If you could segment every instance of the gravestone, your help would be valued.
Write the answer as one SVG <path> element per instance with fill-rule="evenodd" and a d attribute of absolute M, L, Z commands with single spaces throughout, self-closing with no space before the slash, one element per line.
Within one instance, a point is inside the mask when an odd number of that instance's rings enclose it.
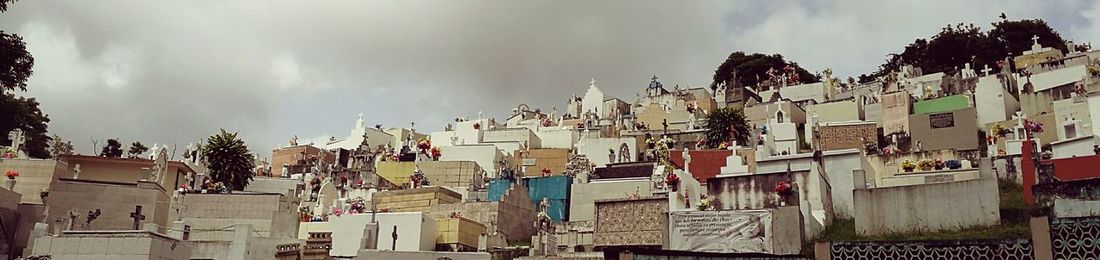
<path fill-rule="evenodd" d="M 339 190 L 335 188 L 335 185 L 331 182 L 325 182 L 321 187 L 319 192 L 318 201 L 319 204 L 325 212 L 328 212 L 334 204 L 336 200 L 340 198 L 340 194 Z"/>

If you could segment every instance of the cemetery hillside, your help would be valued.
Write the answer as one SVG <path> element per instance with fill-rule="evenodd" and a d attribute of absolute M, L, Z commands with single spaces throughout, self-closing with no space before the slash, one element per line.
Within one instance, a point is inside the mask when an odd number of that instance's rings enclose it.
<path fill-rule="evenodd" d="M 308 3 L 270 2 L 158 3 L 0 0 L 0 173 L 0 259 L 451 259 L 455 260 L 634 259 L 1100 259 L 1100 97 L 1100 51 L 1091 48 L 1100 31 L 1100 3 L 1069 1 L 1054 3 L 937 3 L 817 3 L 505 2 L 464 1 Z"/>

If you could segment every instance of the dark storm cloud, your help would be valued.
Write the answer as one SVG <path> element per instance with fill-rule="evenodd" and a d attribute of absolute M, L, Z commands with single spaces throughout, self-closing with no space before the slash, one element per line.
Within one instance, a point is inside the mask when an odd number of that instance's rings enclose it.
<path fill-rule="evenodd" d="M 770 2 L 546 1 L 361 1 L 310 3 L 263 1 L 206 2 L 92 1 L 19 1 L 0 17 L 0 28 L 24 35 L 37 62 L 27 95 L 39 97 L 53 120 L 50 131 L 74 140 L 80 152 L 90 153 L 90 138 L 120 137 L 126 142 L 183 144 L 214 133 L 220 128 L 241 132 L 254 151 L 265 153 L 294 134 L 307 139 L 346 136 L 360 110 L 365 112 L 369 125 L 407 126 L 414 121 L 420 131 L 436 131 L 456 116 L 476 117 L 478 112 L 500 119 L 520 102 L 549 110 L 574 93 L 582 95 L 590 78 L 607 94 L 631 101 L 655 73 L 668 86 L 707 86 L 714 68 L 733 50 L 786 54 L 814 72 L 832 66 L 842 75 L 872 71 L 886 55 L 917 37 L 925 37 L 944 24 L 975 16 L 984 24 L 1001 10 L 951 11 L 954 5 L 973 9 L 971 4 L 951 2 L 920 4 L 880 4 L 876 2 Z M 1061 3 L 1066 8 L 1036 8 L 1022 1 L 1004 6 L 1041 15 L 1060 13 L 1077 17 L 1063 22 L 1072 36 L 1097 38 L 1093 24 L 1099 19 L 1095 5 L 1073 2 Z"/>

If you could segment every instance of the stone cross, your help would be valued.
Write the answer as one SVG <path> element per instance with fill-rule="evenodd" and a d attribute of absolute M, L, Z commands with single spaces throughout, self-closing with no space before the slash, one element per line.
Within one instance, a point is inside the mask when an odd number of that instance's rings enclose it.
<path fill-rule="evenodd" d="M 138 205 L 135 207 L 135 211 L 130 214 L 130 216 L 133 220 L 133 230 L 140 230 L 140 227 L 141 221 L 145 220 L 145 215 L 142 214 L 142 205 Z"/>
<path fill-rule="evenodd" d="M 74 167 L 74 172 L 73 179 L 79 179 L 80 171 L 81 173 L 80 164 L 76 164 Z"/>
<path fill-rule="evenodd" d="M 982 70 L 984 76 L 988 76 L 992 69 L 986 64 Z"/>
<path fill-rule="evenodd" d="M 25 138 L 23 130 L 19 128 L 17 128 L 11 131 L 10 130 L 8 137 L 11 142 L 11 147 L 16 152 L 17 156 L 22 146 L 25 142 Z"/>

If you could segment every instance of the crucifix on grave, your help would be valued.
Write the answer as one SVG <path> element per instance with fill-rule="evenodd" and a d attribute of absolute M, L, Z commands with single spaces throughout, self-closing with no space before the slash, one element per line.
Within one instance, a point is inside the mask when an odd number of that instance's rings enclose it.
<path fill-rule="evenodd" d="M 986 64 L 982 70 L 984 76 L 988 76 L 992 69 Z"/>
<path fill-rule="evenodd" d="M 19 157 L 21 146 L 25 144 L 26 138 L 22 129 L 18 128 L 10 131 L 8 137 L 11 142 L 11 147 L 15 152 L 15 156 Z"/>
<path fill-rule="evenodd" d="M 135 207 L 135 211 L 130 214 L 130 216 L 133 220 L 133 230 L 140 230 L 141 222 L 141 221 L 145 220 L 145 215 L 142 214 L 142 206 L 140 205 L 136 205 Z"/>
<path fill-rule="evenodd" d="M 80 164 L 75 164 L 73 171 L 74 171 L 73 179 L 79 179 L 79 176 L 81 171 L 80 166 L 81 168 Z"/>

